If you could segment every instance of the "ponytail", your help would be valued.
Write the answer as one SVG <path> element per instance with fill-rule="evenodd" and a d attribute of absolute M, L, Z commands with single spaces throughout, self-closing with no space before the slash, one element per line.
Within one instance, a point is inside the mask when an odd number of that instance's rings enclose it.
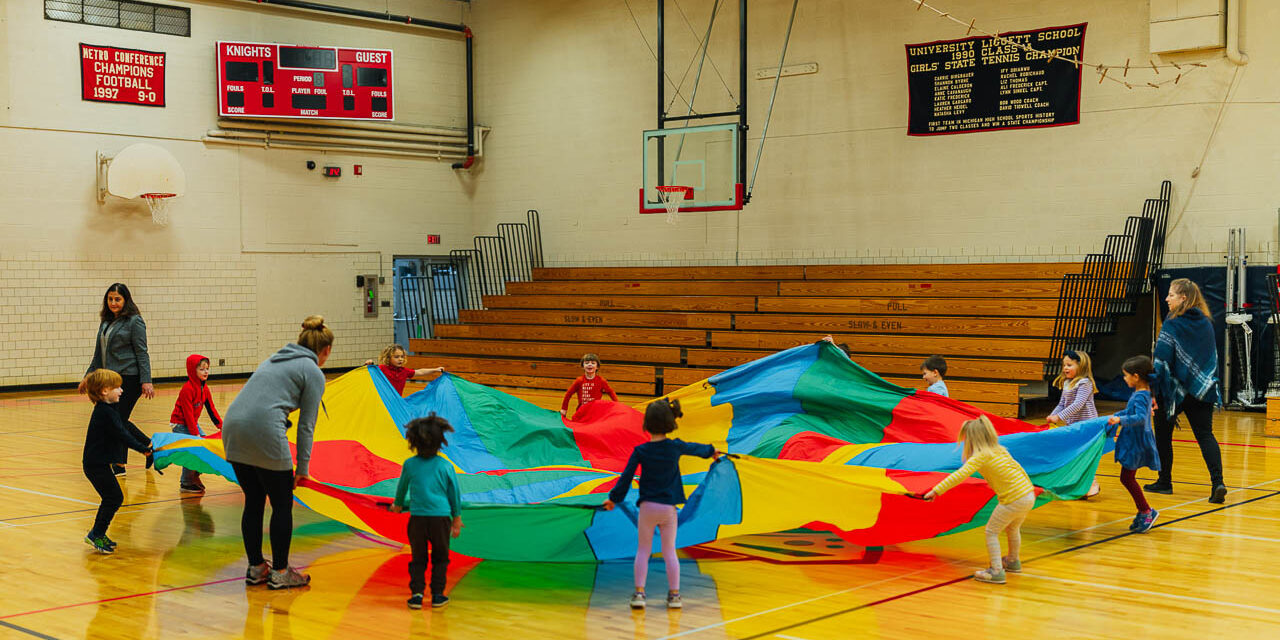
<path fill-rule="evenodd" d="M 318 355 L 325 349 L 333 345 L 334 339 L 334 334 L 324 323 L 324 317 L 320 315 L 313 315 L 306 318 L 302 323 L 302 329 L 297 340 L 298 344 L 311 350 Z"/>

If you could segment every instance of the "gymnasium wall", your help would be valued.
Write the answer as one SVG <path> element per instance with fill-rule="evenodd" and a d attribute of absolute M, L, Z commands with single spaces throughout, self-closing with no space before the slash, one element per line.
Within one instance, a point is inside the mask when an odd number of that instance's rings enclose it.
<path fill-rule="evenodd" d="M 148 324 L 154 375 L 185 376 L 184 356 L 195 351 L 213 358 L 215 373 L 246 372 L 295 336 L 305 315 L 323 313 L 338 338 L 329 366 L 351 366 L 373 357 L 392 337 L 392 309 L 383 307 L 377 319 L 364 319 L 354 276 L 371 272 L 387 276 L 380 295 L 390 300 L 392 255 L 426 253 L 425 233 L 440 233 L 445 240 L 438 253 L 470 243 L 470 206 L 465 186 L 446 162 L 371 155 L 357 156 L 207 144 L 199 139 L 217 124 L 214 47 L 217 39 L 388 48 L 395 52 L 397 122 L 465 127 L 463 47 L 459 36 L 390 24 L 352 21 L 234 1 L 167 2 L 192 8 L 191 38 L 45 20 L 40 0 L 0 4 L 0 150 L 0 284 L 10 302 L 0 312 L 0 386 L 77 381 L 90 361 L 103 293 L 112 281 L 129 284 Z M 141 202 L 113 199 L 100 206 L 95 197 L 95 151 L 112 154 L 130 144 L 143 141 L 169 149 L 185 168 L 189 192 L 172 205 L 170 225 L 156 227 Z M 167 103 L 164 109 L 81 101 L 78 51 L 80 42 L 167 52 Z M 339 3 L 453 22 L 462 21 L 464 5 L 452 0 L 378 1 Z M 344 166 L 343 178 L 329 181 L 304 167 L 307 160 Z M 363 163 L 364 176 L 350 175 L 353 163 Z"/>
<path fill-rule="evenodd" d="M 1174 190 L 1167 264 L 1219 264 L 1229 227 L 1247 226 L 1255 264 L 1277 258 L 1275 177 L 1280 171 L 1280 39 L 1280 1 L 1245 0 L 1242 45 L 1251 62 L 1239 68 L 1220 49 L 1156 58 L 1208 65 L 1164 89 L 1127 88 L 1084 70 L 1081 124 L 1054 128 L 908 138 L 905 45 L 963 37 L 966 30 L 904 0 L 800 0 L 787 63 L 818 62 L 820 72 L 782 79 L 752 202 L 740 213 L 688 214 L 673 228 L 659 215 L 637 215 L 642 130 L 654 128 L 656 115 L 655 0 L 600 2 L 592 0 L 474 0 L 473 20 L 483 73 L 479 77 L 478 118 L 493 129 L 477 182 L 475 214 L 481 228 L 502 212 L 536 207 L 541 212 L 548 260 L 553 264 L 689 264 L 746 263 L 1032 261 L 1079 259 L 1113 233 L 1169 178 Z M 989 30 L 1025 30 L 1088 22 L 1083 51 L 1088 61 L 1141 66 L 1149 61 L 1149 2 L 1142 0 L 929 0 Z M 707 23 L 712 0 L 667 0 L 668 75 L 679 80 Z M 749 72 L 776 65 L 792 2 L 788 0 L 750 0 Z M 713 34 L 712 58 L 736 93 L 736 1 L 729 0 Z M 749 155 L 753 163 L 773 81 L 751 79 Z M 724 90 L 708 62 L 696 102 L 702 112 L 724 105 Z M 1149 70 L 1129 72 L 1139 85 L 1155 75 Z"/>

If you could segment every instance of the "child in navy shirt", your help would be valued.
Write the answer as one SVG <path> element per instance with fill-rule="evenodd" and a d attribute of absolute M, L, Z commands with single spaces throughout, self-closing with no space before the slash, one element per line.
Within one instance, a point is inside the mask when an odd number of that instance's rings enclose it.
<path fill-rule="evenodd" d="M 457 538 L 463 526 L 460 514 L 460 492 L 453 465 L 437 453 L 446 443 L 444 433 L 454 431 L 448 421 L 432 413 L 427 417 L 413 420 L 405 427 L 409 447 L 417 454 L 404 462 L 391 511 L 399 514 L 408 503 L 410 514 L 407 534 L 410 542 L 412 557 L 409 567 L 411 597 L 407 602 L 409 609 L 421 609 L 424 597 L 424 579 L 429 557 L 431 569 L 431 607 L 438 608 L 448 605 L 449 599 L 445 594 L 450 538 Z"/>
<path fill-rule="evenodd" d="M 676 418 L 683 417 L 679 402 L 661 399 L 647 405 L 642 428 L 650 434 L 650 441 L 636 446 L 608 499 L 602 505 L 607 511 L 625 499 L 638 466 L 643 469 L 639 482 L 638 511 L 638 545 L 634 567 L 636 589 L 630 602 L 632 609 L 645 608 L 645 586 L 655 527 L 660 531 L 663 557 L 665 562 L 669 589 L 666 601 L 668 608 L 682 608 L 682 601 L 679 592 L 679 565 L 675 547 L 677 528 L 677 505 L 686 502 L 679 464 L 680 456 L 691 455 L 707 458 L 720 456 L 712 445 L 689 443 L 666 437 L 677 428 Z"/>
<path fill-rule="evenodd" d="M 84 381 L 86 392 L 95 405 L 87 430 L 82 459 L 83 472 L 101 498 L 93 527 L 84 540 L 101 554 L 112 554 L 118 545 L 105 534 L 116 512 L 123 503 L 124 495 L 110 466 L 116 461 L 123 459 L 128 447 L 146 455 L 152 452 L 149 440 L 140 439 L 135 433 L 140 433 L 134 425 L 124 420 L 112 405 L 118 403 L 123 392 L 123 378 L 115 372 L 105 369 L 97 369 L 87 375 Z"/>

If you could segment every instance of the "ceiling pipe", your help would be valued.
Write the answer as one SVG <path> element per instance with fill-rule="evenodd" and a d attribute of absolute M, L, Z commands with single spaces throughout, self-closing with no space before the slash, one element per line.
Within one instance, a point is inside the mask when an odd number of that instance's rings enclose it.
<path fill-rule="evenodd" d="M 1240 0 L 1227 0 L 1227 35 L 1226 54 L 1229 60 L 1237 65 L 1246 65 L 1249 60 L 1248 56 L 1239 49 L 1239 38 L 1243 23 L 1243 17 L 1240 10 Z"/>
<path fill-rule="evenodd" d="M 431 153 L 369 148 L 298 144 L 294 143 L 268 141 L 264 139 L 236 139 L 204 136 L 201 140 L 206 143 L 227 144 L 231 145 L 264 148 L 275 148 L 295 150 L 327 151 L 353 153 L 369 153 L 381 155 L 434 159 L 443 161 L 448 160 L 463 159 L 463 155 L 456 153 Z"/>

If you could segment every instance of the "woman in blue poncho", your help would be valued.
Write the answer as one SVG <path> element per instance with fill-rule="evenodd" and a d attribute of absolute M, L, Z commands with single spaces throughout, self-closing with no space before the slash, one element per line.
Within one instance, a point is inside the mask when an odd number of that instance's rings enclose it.
<path fill-rule="evenodd" d="M 1154 427 L 1161 467 L 1157 481 L 1144 487 L 1148 492 L 1171 494 L 1172 444 L 1173 430 L 1178 414 L 1185 414 L 1200 448 L 1211 478 L 1212 488 L 1209 503 L 1224 503 L 1227 489 L 1224 483 L 1220 448 L 1212 430 L 1212 416 L 1218 399 L 1216 342 L 1210 312 L 1198 286 L 1190 280 L 1183 278 L 1172 281 L 1166 300 L 1170 310 L 1158 336 L 1153 358 L 1157 380 L 1154 389 L 1157 406 L 1154 416 Z"/>

